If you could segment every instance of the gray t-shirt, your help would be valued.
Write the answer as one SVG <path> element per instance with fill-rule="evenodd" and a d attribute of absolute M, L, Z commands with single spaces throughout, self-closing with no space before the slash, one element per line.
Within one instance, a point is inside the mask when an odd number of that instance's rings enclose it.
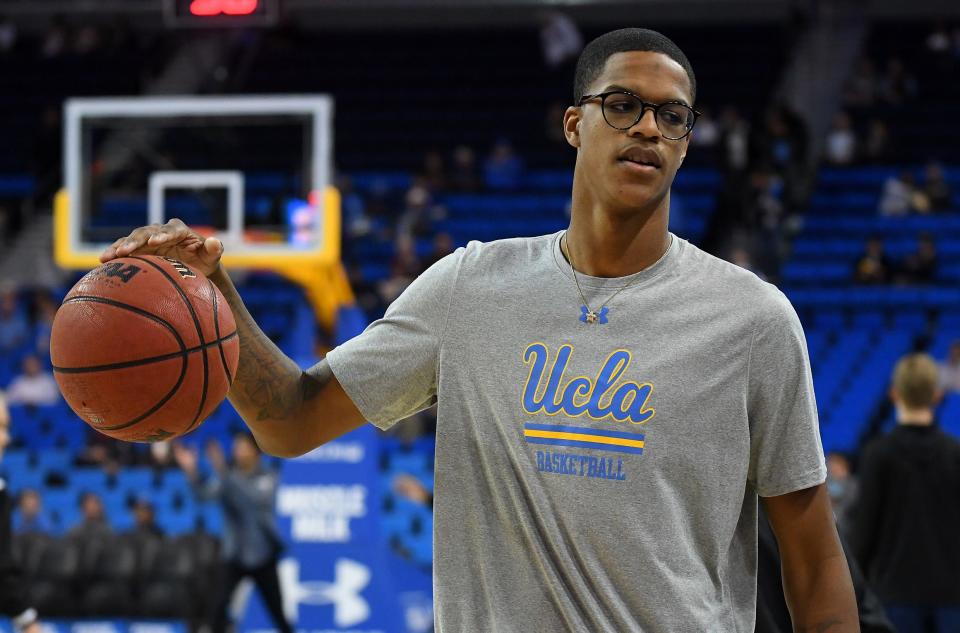
<path fill-rule="evenodd" d="M 330 367 L 361 412 L 381 429 L 438 402 L 434 521 L 434 589 L 437 633 L 564 631 L 671 633 L 753 633 L 756 601 L 757 496 L 774 496 L 820 484 L 826 476 L 805 339 L 796 314 L 780 290 L 674 236 L 666 254 L 653 266 L 628 278 L 608 279 L 578 275 L 585 297 L 595 311 L 624 284 L 632 284 L 611 300 L 600 324 L 583 322 L 579 294 L 556 235 L 469 244 L 431 267 L 366 332 L 329 353 Z"/>

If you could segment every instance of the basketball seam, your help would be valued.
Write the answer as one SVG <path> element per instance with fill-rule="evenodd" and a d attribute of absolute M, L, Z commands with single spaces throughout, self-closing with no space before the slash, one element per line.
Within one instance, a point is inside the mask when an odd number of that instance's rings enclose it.
<path fill-rule="evenodd" d="M 180 374 L 174 387 L 155 405 L 145 413 L 128 422 L 118 425 L 103 427 L 94 425 L 95 428 L 101 431 L 114 431 L 126 429 L 142 421 L 155 413 L 161 408 L 176 394 L 183 382 L 187 373 L 188 357 L 185 352 L 187 348 L 181 336 L 172 325 L 160 317 L 137 307 L 106 298 L 94 296 L 82 295 L 68 298 L 63 304 L 88 301 L 112 306 L 133 312 L 159 323 L 171 331 L 181 349 L 182 364 Z"/>
<path fill-rule="evenodd" d="M 217 343 L 222 364 L 228 379 L 228 387 L 232 386 L 233 377 L 226 360 L 222 342 L 220 335 L 217 292 L 212 282 L 208 279 L 208 284 L 211 292 L 213 311 L 215 334 L 217 338 Z M 234 334 L 238 333 L 235 330 Z"/>
<path fill-rule="evenodd" d="M 152 261 L 142 257 L 132 257 L 132 259 L 140 260 L 154 268 L 164 276 L 172 285 L 185 303 L 191 316 L 197 331 L 198 339 L 201 346 L 205 344 L 202 328 L 194 307 L 185 292 L 167 272 L 159 265 Z M 202 357 L 204 374 L 200 402 L 196 415 L 184 433 L 188 432 L 194 428 L 198 422 L 203 410 L 206 401 L 209 379 L 209 362 L 207 356 L 207 351 L 204 347 Z"/>
<path fill-rule="evenodd" d="M 204 345 L 185 349 L 181 352 L 174 352 L 167 354 L 135 360 L 118 362 L 109 364 L 78 367 L 66 367 L 52 366 L 52 370 L 57 373 L 72 374 L 100 372 L 129 368 L 171 360 L 217 345 L 238 337 L 238 332 L 234 332 Z"/>

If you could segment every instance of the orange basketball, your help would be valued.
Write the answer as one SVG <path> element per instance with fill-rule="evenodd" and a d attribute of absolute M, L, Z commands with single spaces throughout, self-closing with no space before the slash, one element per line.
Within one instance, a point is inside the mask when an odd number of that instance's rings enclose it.
<path fill-rule="evenodd" d="M 131 256 L 111 261 L 89 272 L 68 293 L 57 313 L 51 332 L 51 362 L 60 389 L 70 407 L 95 430 L 120 440 L 144 442 L 160 441 L 184 434 L 197 427 L 224 400 L 236 371 L 239 355 L 239 344 L 234 317 L 220 290 L 201 273 L 176 260 L 155 256 Z"/>

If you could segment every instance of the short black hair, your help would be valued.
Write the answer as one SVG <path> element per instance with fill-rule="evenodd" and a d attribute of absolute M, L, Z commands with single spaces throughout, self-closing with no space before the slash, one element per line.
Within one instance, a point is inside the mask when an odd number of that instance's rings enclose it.
<path fill-rule="evenodd" d="M 606 33 L 591 41 L 582 51 L 577 63 L 574 82 L 574 104 L 579 104 L 581 99 L 587 92 L 589 86 L 602 72 L 608 58 L 616 52 L 645 51 L 664 54 L 680 64 L 686 72 L 690 84 L 691 98 L 696 101 L 696 79 L 692 66 L 684 53 L 674 42 L 664 35 L 656 31 L 640 28 L 625 28 Z"/>

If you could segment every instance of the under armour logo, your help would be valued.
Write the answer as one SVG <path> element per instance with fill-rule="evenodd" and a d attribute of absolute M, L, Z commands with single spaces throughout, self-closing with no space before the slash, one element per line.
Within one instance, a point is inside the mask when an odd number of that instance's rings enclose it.
<path fill-rule="evenodd" d="M 339 627 L 348 627 L 361 623 L 370 617 L 370 606 L 359 593 L 370 584 L 371 572 L 367 566 L 346 558 L 340 558 L 335 561 L 334 582 L 314 581 L 299 581 L 299 562 L 295 559 L 285 559 L 280 563 L 279 572 L 283 589 L 285 614 L 293 623 L 298 620 L 298 604 L 319 605 L 333 604 L 334 610 L 334 624 Z"/>

